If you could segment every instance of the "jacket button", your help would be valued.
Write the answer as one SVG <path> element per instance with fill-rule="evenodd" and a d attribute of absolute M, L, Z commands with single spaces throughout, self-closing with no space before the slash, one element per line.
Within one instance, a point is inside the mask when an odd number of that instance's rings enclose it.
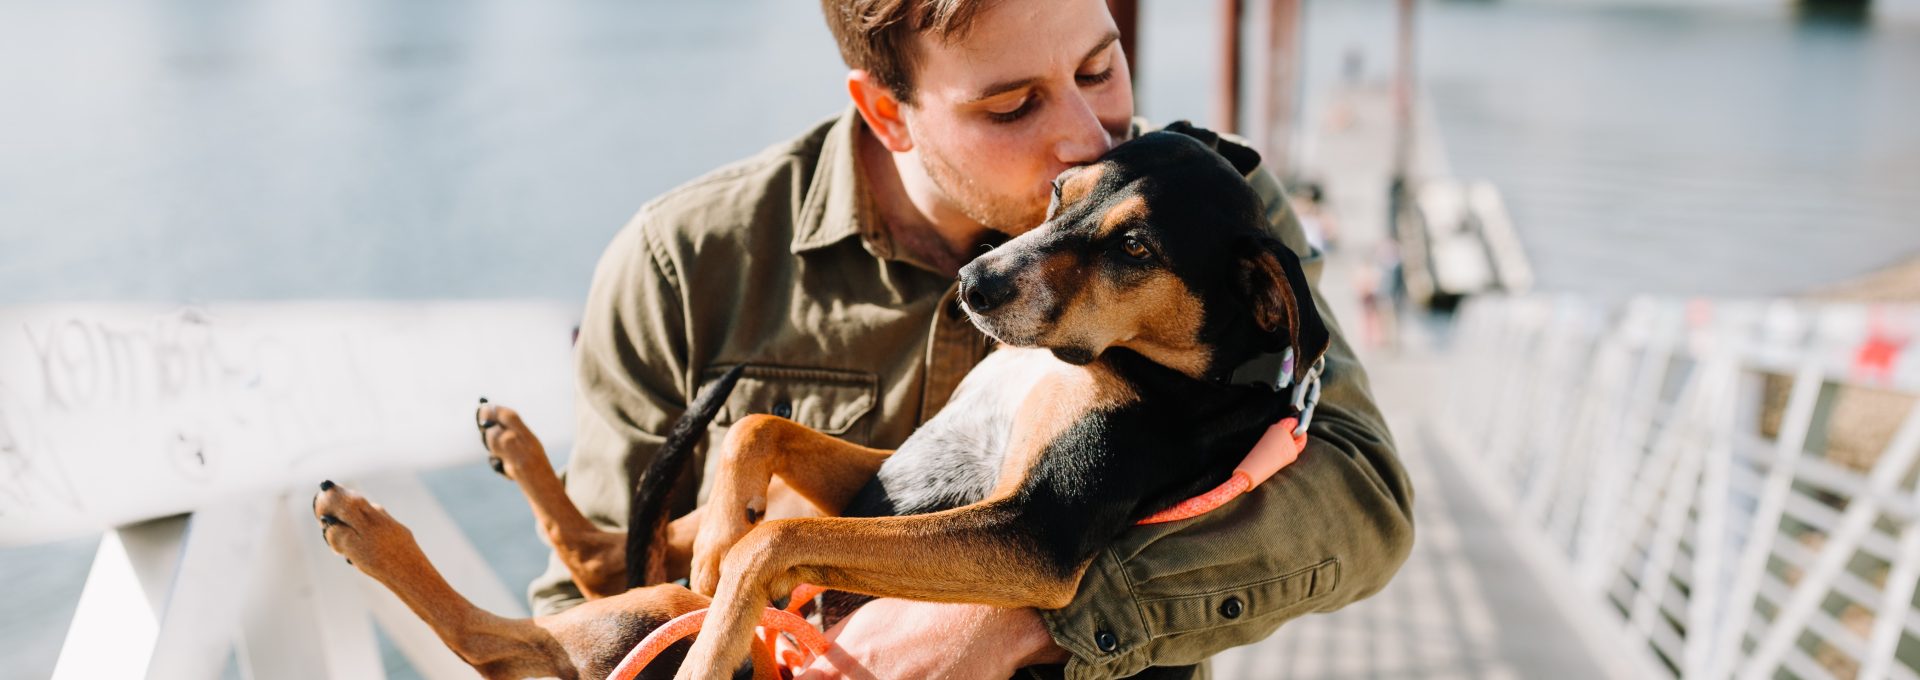
<path fill-rule="evenodd" d="M 1118 639 L 1114 634 L 1108 631 L 1103 630 L 1096 632 L 1095 641 L 1099 650 L 1105 653 L 1111 653 L 1118 649 Z"/>
<path fill-rule="evenodd" d="M 1244 609 L 1242 601 L 1236 597 L 1229 597 L 1219 606 L 1219 613 L 1226 618 L 1231 619 L 1236 618 L 1242 614 Z"/>
<path fill-rule="evenodd" d="M 791 418 L 793 412 L 790 402 L 782 401 L 775 404 L 772 409 L 772 415 L 782 418 Z"/>

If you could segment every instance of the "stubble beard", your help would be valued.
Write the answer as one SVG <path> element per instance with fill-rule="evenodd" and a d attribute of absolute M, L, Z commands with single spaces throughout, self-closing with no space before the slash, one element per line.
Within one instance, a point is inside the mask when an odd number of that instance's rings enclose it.
<path fill-rule="evenodd" d="M 959 171 L 937 151 L 924 147 L 920 155 L 922 167 L 936 186 L 961 213 L 986 228 L 1011 236 L 1026 232 L 1045 220 L 1045 202 L 1030 200 L 1026 197 L 1009 198 L 993 195 L 972 178 Z"/>

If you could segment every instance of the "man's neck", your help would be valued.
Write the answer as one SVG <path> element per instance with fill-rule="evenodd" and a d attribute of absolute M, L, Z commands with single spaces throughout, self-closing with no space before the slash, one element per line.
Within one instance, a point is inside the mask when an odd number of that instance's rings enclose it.
<path fill-rule="evenodd" d="M 861 126 L 856 141 L 857 157 L 880 220 L 891 236 L 893 247 L 902 258 L 948 276 L 957 276 L 958 270 L 979 253 L 974 248 L 988 235 L 988 230 L 955 210 L 942 210 L 936 197 L 916 196 L 902 180 L 900 164 L 902 157 L 886 148 L 865 126 Z"/>

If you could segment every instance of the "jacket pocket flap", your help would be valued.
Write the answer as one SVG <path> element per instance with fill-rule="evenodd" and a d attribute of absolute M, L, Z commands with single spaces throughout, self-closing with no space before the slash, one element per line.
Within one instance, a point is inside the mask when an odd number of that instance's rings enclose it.
<path fill-rule="evenodd" d="M 1196 595 L 1140 600 L 1149 635 L 1156 637 L 1206 629 L 1248 619 L 1253 619 L 1296 610 L 1298 606 L 1332 590 L 1339 579 L 1339 560 L 1331 557 L 1312 566 L 1258 582 Z"/>
<path fill-rule="evenodd" d="M 734 390 L 715 418 L 718 425 L 729 425 L 750 414 L 770 414 L 786 418 L 824 433 L 834 435 L 847 434 L 873 407 L 877 398 L 878 382 L 874 375 L 861 372 L 748 364 Z M 708 371 L 707 380 L 715 379 L 730 366 Z"/>

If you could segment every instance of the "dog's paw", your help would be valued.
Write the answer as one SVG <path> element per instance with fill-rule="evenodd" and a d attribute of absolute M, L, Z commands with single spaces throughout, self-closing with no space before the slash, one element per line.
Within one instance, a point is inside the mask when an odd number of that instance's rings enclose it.
<path fill-rule="evenodd" d="M 363 571 L 376 576 L 393 569 L 404 567 L 397 562 L 411 557 L 419 551 L 409 530 L 389 515 L 382 507 L 359 494 L 329 481 L 323 481 L 313 501 L 313 514 L 320 526 L 323 538 L 332 550 Z"/>
<path fill-rule="evenodd" d="M 521 473 L 537 466 L 549 466 L 543 446 L 513 409 L 489 403 L 483 396 L 476 411 L 475 418 L 482 440 L 489 453 L 489 463 L 496 473 L 517 481 Z"/>
<path fill-rule="evenodd" d="M 725 549 L 715 550 L 708 546 L 704 546 L 697 543 L 690 561 L 688 576 L 688 587 L 699 595 L 711 597 L 717 589 L 721 564 L 724 560 Z"/>
<path fill-rule="evenodd" d="M 711 597 L 717 589 L 723 562 L 734 546 L 748 534 L 765 516 L 764 499 L 757 499 L 746 504 L 728 503 L 725 499 L 715 497 L 706 505 L 692 549 L 689 576 L 689 587 L 697 593 Z M 730 512 L 722 509 L 732 507 Z"/>

